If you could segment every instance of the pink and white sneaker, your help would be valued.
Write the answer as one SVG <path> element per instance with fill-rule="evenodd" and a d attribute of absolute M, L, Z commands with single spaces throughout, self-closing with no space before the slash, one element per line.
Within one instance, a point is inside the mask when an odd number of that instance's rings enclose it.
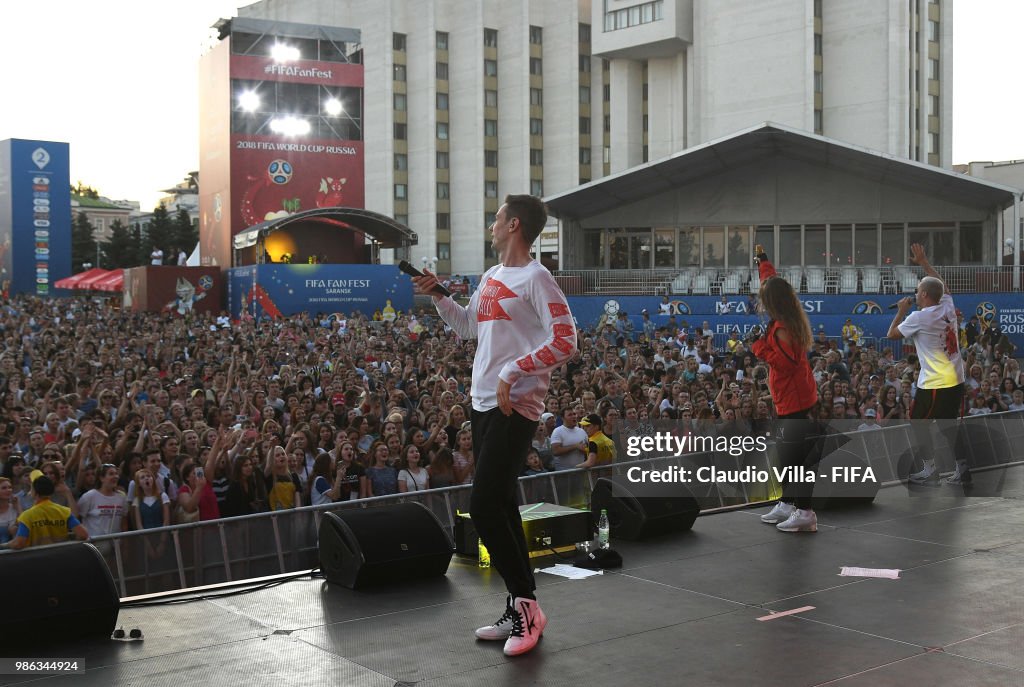
<path fill-rule="evenodd" d="M 546 617 L 536 600 L 518 597 L 513 600 L 512 609 L 513 618 L 511 631 L 504 647 L 504 654 L 508 656 L 516 656 L 528 652 L 534 648 L 542 634 L 547 622 Z"/>

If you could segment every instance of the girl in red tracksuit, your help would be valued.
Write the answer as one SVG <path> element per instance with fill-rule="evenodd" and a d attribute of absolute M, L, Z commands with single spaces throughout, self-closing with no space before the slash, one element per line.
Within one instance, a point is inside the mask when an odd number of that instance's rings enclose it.
<path fill-rule="evenodd" d="M 814 468 L 816 461 L 812 456 L 813 441 L 808 439 L 814 432 L 809 413 L 819 398 L 807 354 L 812 342 L 810 323 L 793 286 L 779 276 L 759 245 L 756 252 L 761 281 L 760 306 L 772 319 L 761 338 L 751 344 L 752 353 L 769 364 L 768 385 L 782 428 L 777 447 L 781 467 Z M 786 532 L 817 531 L 816 515 L 811 507 L 812 482 L 786 480 L 783 484 L 783 496 L 770 512 L 762 516 L 762 522 L 776 525 L 779 530 Z"/>

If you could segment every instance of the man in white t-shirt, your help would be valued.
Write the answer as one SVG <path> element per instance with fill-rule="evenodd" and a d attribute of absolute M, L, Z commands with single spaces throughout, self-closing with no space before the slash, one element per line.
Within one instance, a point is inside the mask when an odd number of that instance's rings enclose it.
<path fill-rule="evenodd" d="M 588 436 L 585 430 L 578 426 L 578 411 L 574 407 L 565 411 L 563 415 L 563 424 L 555 428 L 551 436 L 551 452 L 554 457 L 555 470 L 565 470 L 575 468 L 585 461 L 587 457 Z"/>
<path fill-rule="evenodd" d="M 151 265 L 162 265 L 163 263 L 164 253 L 159 247 L 155 247 L 151 253 Z"/>
<path fill-rule="evenodd" d="M 887 335 L 891 339 L 911 339 L 921 365 L 911 415 L 918 454 L 923 457 L 924 469 L 909 476 L 909 481 L 922 484 L 939 480 L 935 462 L 930 419 L 956 420 L 962 416 L 965 378 L 963 361 L 960 350 L 956 309 L 948 290 L 936 271 L 930 264 L 921 245 L 913 244 L 911 248 L 913 262 L 922 267 L 926 275 L 920 280 L 915 298 L 907 297 L 898 302 L 897 313 Z M 954 485 L 970 485 L 971 479 L 966 458 L 967 452 L 962 430 L 958 425 L 954 445 L 956 471 L 943 482 Z M 907 315 L 915 300 L 919 310 Z"/>

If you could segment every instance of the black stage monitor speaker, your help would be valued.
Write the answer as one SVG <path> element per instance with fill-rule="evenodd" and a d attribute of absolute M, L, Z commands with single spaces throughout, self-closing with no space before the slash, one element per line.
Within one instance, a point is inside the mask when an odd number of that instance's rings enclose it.
<path fill-rule="evenodd" d="M 119 611 L 120 599 L 109 569 L 100 552 L 89 543 L 75 543 L 36 549 L 29 548 L 0 556 L 0 589 L 6 590 L 3 612 L 4 642 L 14 641 L 18 644 L 34 645 L 38 648 L 66 638 L 109 638 L 115 628 Z"/>
<path fill-rule="evenodd" d="M 410 502 L 381 507 L 325 512 L 319 527 L 319 548 L 321 569 L 328 582 L 354 589 L 371 585 L 400 581 L 405 582 L 445 574 L 454 552 L 453 542 L 436 516 L 420 503 Z"/>
<path fill-rule="evenodd" d="M 611 537 L 632 540 L 673 532 L 685 531 L 691 528 L 700 510 L 698 503 L 684 485 L 644 485 L 639 488 L 624 477 L 598 478 L 592 493 L 592 514 L 596 524 L 602 509 L 607 509 Z"/>

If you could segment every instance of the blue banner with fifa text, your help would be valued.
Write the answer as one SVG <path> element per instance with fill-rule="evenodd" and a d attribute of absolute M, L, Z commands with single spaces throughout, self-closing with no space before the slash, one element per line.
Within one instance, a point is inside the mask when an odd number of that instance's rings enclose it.
<path fill-rule="evenodd" d="M 707 325 L 714 333 L 727 334 L 737 329 L 743 334 L 766 321 L 766 316 L 757 314 L 754 300 L 746 296 L 727 296 L 724 301 L 720 296 L 568 296 L 569 304 L 579 326 L 594 329 L 619 319 L 619 313 L 625 313 L 637 333 L 643 331 L 643 309 L 656 327 L 671 326 L 692 331 Z M 815 332 L 823 329 L 827 336 L 839 337 L 848 319 L 861 330 L 865 338 L 885 338 L 896 311 L 889 308 L 908 294 L 816 295 L 802 294 L 800 300 Z M 979 335 L 995 326 L 1017 346 L 1016 356 L 1024 355 L 1024 298 L 1014 293 L 954 293 L 954 302 L 963 315 L 963 325 L 976 316 Z"/>
<path fill-rule="evenodd" d="M 287 316 L 302 312 L 346 315 L 355 311 L 371 316 L 378 310 L 386 321 L 398 311 L 411 309 L 413 302 L 413 288 L 410 278 L 391 265 L 341 264 L 286 264 L 274 263 L 241 267 L 228 270 L 228 288 L 229 310 L 233 318 L 238 318 L 243 311 L 257 318 Z"/>

